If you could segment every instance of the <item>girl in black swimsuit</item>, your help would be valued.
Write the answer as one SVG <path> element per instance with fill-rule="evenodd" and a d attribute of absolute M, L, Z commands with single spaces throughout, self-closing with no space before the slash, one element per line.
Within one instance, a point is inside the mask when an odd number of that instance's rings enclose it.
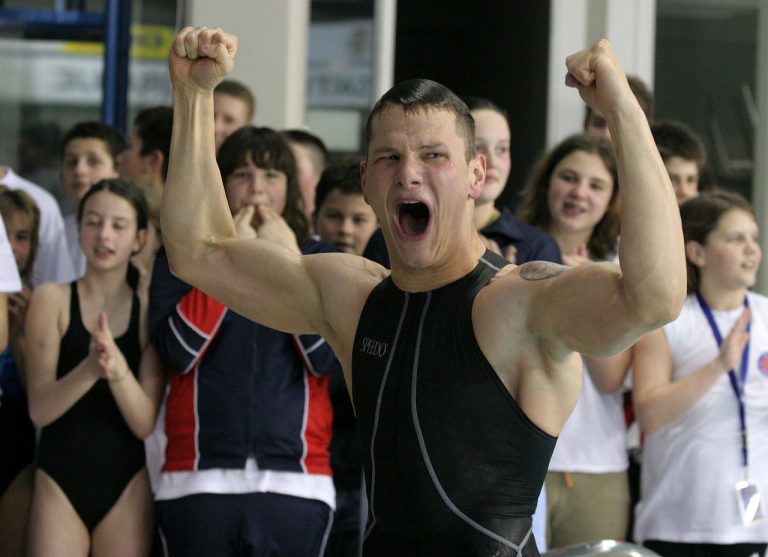
<path fill-rule="evenodd" d="M 29 308 L 27 337 L 29 405 L 31 418 L 42 430 L 39 446 L 30 524 L 29 556 L 111 555 L 147 556 L 151 540 L 152 504 L 142 439 L 152 432 L 163 385 L 159 362 L 146 337 L 146 301 L 130 287 L 126 279 L 130 257 L 142 248 L 147 234 L 147 205 L 142 189 L 120 180 L 103 180 L 91 188 L 81 201 L 79 209 L 80 242 L 88 263 L 84 277 L 71 284 L 44 284 L 35 291 Z"/>

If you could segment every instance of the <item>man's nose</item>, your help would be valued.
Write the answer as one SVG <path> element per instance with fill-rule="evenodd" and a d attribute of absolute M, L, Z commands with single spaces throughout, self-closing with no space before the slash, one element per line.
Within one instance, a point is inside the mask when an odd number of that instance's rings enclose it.
<path fill-rule="evenodd" d="M 406 188 L 416 187 L 421 185 L 423 181 L 421 171 L 421 165 L 419 161 L 414 159 L 414 157 L 405 157 L 400 160 L 398 171 L 398 184 Z"/>

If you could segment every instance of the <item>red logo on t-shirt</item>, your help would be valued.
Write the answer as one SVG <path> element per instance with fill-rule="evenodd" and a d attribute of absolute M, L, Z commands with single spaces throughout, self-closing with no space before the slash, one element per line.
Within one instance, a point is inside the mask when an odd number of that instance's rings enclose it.
<path fill-rule="evenodd" d="M 768 352 L 761 354 L 758 360 L 758 367 L 763 375 L 768 376 Z"/>

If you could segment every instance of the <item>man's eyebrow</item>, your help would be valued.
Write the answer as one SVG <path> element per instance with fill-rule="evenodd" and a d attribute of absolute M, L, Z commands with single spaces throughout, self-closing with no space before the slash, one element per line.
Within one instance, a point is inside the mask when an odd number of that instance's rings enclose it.
<path fill-rule="evenodd" d="M 372 150 L 371 151 L 372 154 L 376 154 L 393 153 L 397 151 L 394 147 L 388 146 L 381 146 L 383 147 L 378 147 Z"/>
<path fill-rule="evenodd" d="M 430 149 L 445 148 L 447 144 L 443 142 L 440 142 L 436 143 L 424 144 L 419 147 L 419 149 Z"/>

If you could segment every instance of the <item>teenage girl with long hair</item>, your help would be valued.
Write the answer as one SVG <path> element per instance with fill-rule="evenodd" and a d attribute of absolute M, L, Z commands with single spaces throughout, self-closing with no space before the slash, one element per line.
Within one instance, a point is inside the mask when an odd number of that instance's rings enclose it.
<path fill-rule="evenodd" d="M 86 275 L 71 284 L 42 284 L 33 294 L 27 318 L 27 375 L 31 419 L 42 429 L 38 449 L 29 536 L 30 556 L 147 556 L 151 538 L 152 504 L 142 439 L 152 432 L 163 384 L 158 360 L 148 341 L 146 300 L 126 282 L 129 259 L 142 248 L 147 231 L 147 205 L 142 189 L 119 179 L 105 179 L 93 186 L 80 201 L 78 216 L 81 246 L 86 258 Z"/>

